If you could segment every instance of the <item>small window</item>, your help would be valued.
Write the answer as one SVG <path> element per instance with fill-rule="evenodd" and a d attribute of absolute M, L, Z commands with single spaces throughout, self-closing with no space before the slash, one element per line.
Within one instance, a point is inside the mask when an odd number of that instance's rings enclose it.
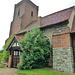
<path fill-rule="evenodd" d="M 31 13 L 31 17 L 33 17 L 33 10 Z"/>
<path fill-rule="evenodd" d="M 18 17 L 20 14 L 20 10 L 18 10 Z"/>
<path fill-rule="evenodd" d="M 16 51 L 15 50 L 14 55 L 19 56 L 20 54 L 20 52 L 18 51 Z"/>

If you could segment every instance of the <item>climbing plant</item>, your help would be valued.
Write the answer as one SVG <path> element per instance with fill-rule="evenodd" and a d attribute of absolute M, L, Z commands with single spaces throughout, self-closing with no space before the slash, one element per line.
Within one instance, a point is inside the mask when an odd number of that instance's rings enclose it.
<path fill-rule="evenodd" d="M 7 40 L 6 43 L 3 48 L 3 55 L 2 60 L 7 61 L 8 61 L 9 55 L 9 51 L 6 51 L 6 50 L 10 43 L 13 38 L 12 34 Z"/>
<path fill-rule="evenodd" d="M 21 69 L 27 69 L 40 68 L 48 66 L 48 59 L 50 55 L 51 47 L 49 42 L 47 42 L 47 41 L 44 35 L 43 36 L 42 30 L 41 32 L 38 26 L 34 27 L 31 31 L 26 33 L 24 37 L 25 38 L 20 41 L 20 44 L 21 48 L 22 46 L 23 52 L 21 56 L 21 63 L 18 64 L 18 68 Z"/>

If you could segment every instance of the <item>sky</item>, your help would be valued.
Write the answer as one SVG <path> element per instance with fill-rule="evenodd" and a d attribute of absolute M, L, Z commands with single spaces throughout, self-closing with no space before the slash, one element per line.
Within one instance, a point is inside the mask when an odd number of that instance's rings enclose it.
<path fill-rule="evenodd" d="M 5 41 L 9 36 L 10 26 L 12 19 L 13 21 L 14 9 L 14 5 L 21 1 L 22 0 L 1 0 L 0 3 L 0 50 L 1 50 L 5 43 Z M 50 14 L 64 9 L 68 8 L 72 6 L 75 6 L 75 0 L 30 0 L 37 5 L 38 7 L 39 5 L 39 16 L 43 16 L 42 17 Z"/>

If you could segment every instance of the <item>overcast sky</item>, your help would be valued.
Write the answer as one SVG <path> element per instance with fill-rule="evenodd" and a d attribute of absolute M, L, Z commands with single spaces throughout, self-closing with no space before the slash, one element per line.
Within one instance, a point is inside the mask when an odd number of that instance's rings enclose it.
<path fill-rule="evenodd" d="M 10 25 L 10 24 L 13 19 L 14 8 L 14 4 L 15 4 L 21 1 L 22 0 L 1 0 L 0 3 L 0 51 L 5 43 L 5 40 L 9 37 Z M 56 12 L 60 10 L 65 9 L 72 6 L 75 6 L 75 0 L 31 0 L 32 2 L 39 6 L 39 16 L 43 16 L 42 17 L 50 14 Z"/>

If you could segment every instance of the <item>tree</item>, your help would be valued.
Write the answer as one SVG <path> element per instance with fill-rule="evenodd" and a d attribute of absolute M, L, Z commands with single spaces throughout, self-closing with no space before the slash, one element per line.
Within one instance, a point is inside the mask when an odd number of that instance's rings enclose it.
<path fill-rule="evenodd" d="M 3 50 L 0 50 L 0 53 L 3 53 Z"/>
<path fill-rule="evenodd" d="M 22 56 L 21 54 L 21 59 L 22 59 L 21 63 L 18 64 L 18 68 L 21 69 L 26 69 L 41 68 L 47 66 L 48 66 L 48 59 L 50 55 L 51 47 L 49 41 L 48 43 L 45 37 L 42 32 L 43 31 L 40 31 L 39 27 L 35 26 L 37 27 L 34 27 L 31 31 L 26 33 L 24 37 L 20 42 L 20 46 L 22 47 L 23 51 Z"/>
<path fill-rule="evenodd" d="M 3 50 L 0 50 L 0 65 L 2 60 L 3 54 Z"/>

